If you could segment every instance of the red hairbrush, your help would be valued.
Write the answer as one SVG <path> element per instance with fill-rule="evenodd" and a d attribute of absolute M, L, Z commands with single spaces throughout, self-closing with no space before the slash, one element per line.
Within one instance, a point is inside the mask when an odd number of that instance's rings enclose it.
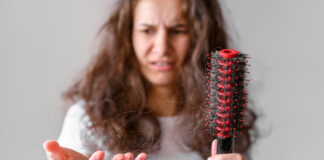
<path fill-rule="evenodd" d="M 240 133 L 240 130 L 243 129 L 243 120 L 247 96 L 245 88 L 246 84 L 245 75 L 246 71 L 247 55 L 231 49 L 223 49 L 214 51 L 208 54 L 207 71 L 208 72 L 207 79 L 207 87 L 206 108 L 207 112 L 206 123 L 207 131 L 209 131 L 213 137 L 217 137 L 217 154 L 228 153 L 233 153 L 234 143 L 233 137 Z"/>

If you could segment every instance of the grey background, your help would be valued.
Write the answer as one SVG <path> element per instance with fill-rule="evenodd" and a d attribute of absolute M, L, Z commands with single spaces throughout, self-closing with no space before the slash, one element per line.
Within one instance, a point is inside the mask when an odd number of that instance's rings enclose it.
<path fill-rule="evenodd" d="M 324 70 L 322 44 L 323 46 L 324 26 L 324 1 L 316 0 L 223 0 L 225 14 L 229 22 L 235 48 L 250 54 L 252 58 L 250 62 L 250 94 L 257 112 L 261 115 L 258 123 L 261 133 L 261 137 L 253 148 L 252 155 L 254 159 L 270 160 L 277 159 L 293 160 L 320 159 L 322 147 L 324 130 L 322 123 L 324 119 L 322 115 L 323 110 L 323 84 L 324 78 L 322 68 Z M 106 18 L 113 1 L 103 0 L 92 1 L 88 0 L 58 0 L 54 1 L 44 0 L 0 0 L 0 150 L 1 159 L 45 159 L 45 155 L 42 149 L 42 143 L 48 139 L 56 139 L 60 131 L 64 115 L 63 109 L 58 107 L 61 93 L 71 82 L 76 73 L 81 70 L 95 49 L 94 37 L 98 29 Z"/>

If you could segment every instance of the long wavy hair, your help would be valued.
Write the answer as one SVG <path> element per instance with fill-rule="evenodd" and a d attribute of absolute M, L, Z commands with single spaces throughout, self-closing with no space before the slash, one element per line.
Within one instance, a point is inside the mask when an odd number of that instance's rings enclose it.
<path fill-rule="evenodd" d="M 134 9 L 138 0 L 118 0 L 116 8 L 111 14 L 108 20 L 102 27 L 98 33 L 101 37 L 99 50 L 94 56 L 81 75 L 68 90 L 64 93 L 63 98 L 68 105 L 81 100 L 85 101 L 86 114 L 90 117 L 92 124 L 89 129 L 94 130 L 98 137 L 105 137 L 105 144 L 111 153 L 119 153 L 132 152 L 136 154 L 140 152 L 150 153 L 159 149 L 160 137 L 161 132 L 158 120 L 146 106 L 147 100 L 147 92 L 150 85 L 141 74 L 139 68 L 139 63 L 136 58 L 132 44 L 132 29 L 133 25 Z M 202 110 L 205 87 L 205 70 L 206 54 L 218 47 L 227 48 L 228 44 L 228 37 L 225 30 L 225 25 L 220 5 L 216 0 L 183 0 L 183 5 L 182 10 L 186 19 L 189 24 L 191 41 L 189 51 L 177 79 L 178 89 L 181 95 L 177 102 L 177 114 L 183 118 L 177 131 L 183 135 L 181 141 L 194 151 L 198 152 L 202 157 L 207 158 L 210 154 L 210 148 L 213 137 L 205 131 L 204 124 L 205 112 Z M 250 120 L 246 125 L 246 129 L 241 136 L 236 139 L 235 151 L 239 153 L 246 154 L 252 143 L 254 122 L 256 117 L 253 111 L 250 110 L 248 116 Z"/>

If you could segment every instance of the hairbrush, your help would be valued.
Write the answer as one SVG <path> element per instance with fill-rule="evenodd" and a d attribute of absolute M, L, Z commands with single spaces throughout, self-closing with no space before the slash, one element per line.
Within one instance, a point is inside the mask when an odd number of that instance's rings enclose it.
<path fill-rule="evenodd" d="M 206 119 L 207 121 L 205 125 L 208 128 L 206 129 L 213 137 L 217 137 L 217 154 L 232 153 L 234 149 L 234 139 L 238 134 L 242 134 L 244 113 L 246 109 L 247 98 L 247 94 L 245 89 L 246 85 L 247 61 L 248 56 L 232 49 L 213 50 L 208 56 L 207 64 L 207 88 L 206 107 L 207 115 Z"/>

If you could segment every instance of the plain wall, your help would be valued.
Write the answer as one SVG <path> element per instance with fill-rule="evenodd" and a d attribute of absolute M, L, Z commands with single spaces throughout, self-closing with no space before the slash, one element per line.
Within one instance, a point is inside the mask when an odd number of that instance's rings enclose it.
<path fill-rule="evenodd" d="M 57 139 L 62 125 L 64 114 L 64 109 L 59 107 L 62 92 L 71 84 L 72 80 L 75 76 L 84 66 L 93 52 L 94 46 L 93 41 L 100 26 L 107 17 L 111 1 L 101 0 L 92 1 L 88 0 L 11 0 L 0 0 L 0 7 L 0 108 L 0 151 L 1 159 L 17 160 L 20 159 L 36 160 L 45 159 L 45 153 L 42 147 L 43 142 L 48 139 Z"/>
<path fill-rule="evenodd" d="M 253 147 L 252 154 L 253 159 L 271 160 L 276 159 L 295 160 L 320 159 L 324 132 L 322 115 L 324 111 L 322 101 L 324 97 L 323 91 L 324 71 L 324 56 L 321 50 L 323 45 L 324 27 L 324 1 L 314 0 L 247 0 L 243 1 L 231 0 L 222 0 L 235 48 L 251 55 L 250 80 L 249 88 L 251 100 L 260 117 L 257 123 L 260 130 L 261 136 Z M 48 139 L 56 139 L 60 131 L 64 115 L 63 109 L 58 107 L 62 92 L 71 84 L 73 78 L 84 66 L 95 49 L 94 38 L 97 31 L 106 18 L 113 1 L 103 0 L 92 1 L 88 0 L 58 0 L 54 1 L 42 0 L 0 0 L 0 147 L 1 159 L 46 159 L 41 144 Z"/>

